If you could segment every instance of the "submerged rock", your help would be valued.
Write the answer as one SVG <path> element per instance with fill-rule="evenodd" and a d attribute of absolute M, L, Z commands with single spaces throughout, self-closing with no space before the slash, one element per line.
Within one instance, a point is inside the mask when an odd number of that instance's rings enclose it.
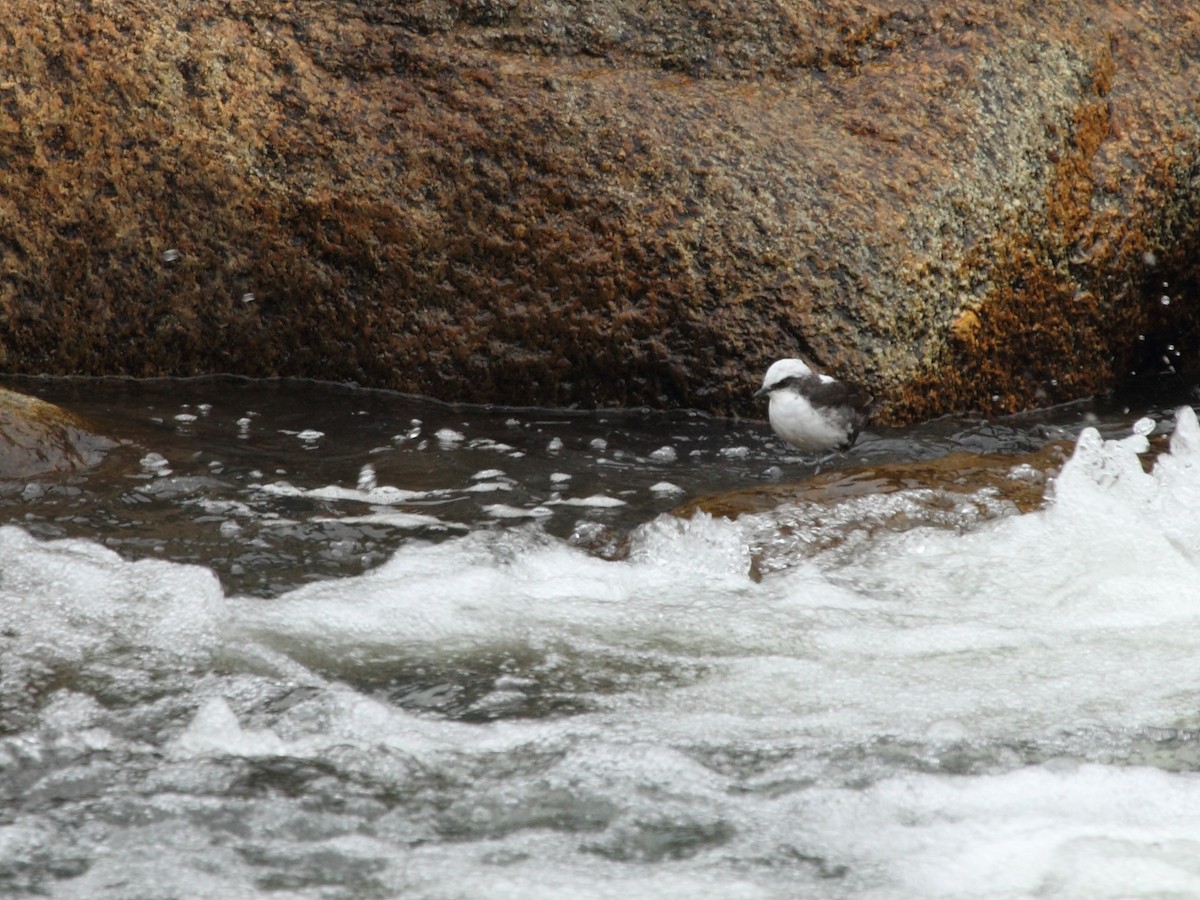
<path fill-rule="evenodd" d="M 1008 503 L 1019 512 L 1027 512 L 1042 506 L 1046 488 L 1071 451 L 1071 442 L 1051 442 L 1036 453 L 1022 456 L 953 452 L 935 459 L 870 466 L 858 466 L 817 474 L 800 482 L 762 485 L 696 498 L 680 508 L 678 514 L 689 517 L 697 511 L 728 518 L 769 511 L 785 505 L 811 503 L 829 506 L 858 498 L 916 491 L 926 491 L 931 505 L 942 507 L 959 502 L 964 495 L 983 494 L 990 499 Z"/>
<path fill-rule="evenodd" d="M 0 480 L 20 479 L 56 472 L 64 472 L 96 464 L 114 443 L 91 432 L 86 423 L 73 414 L 53 404 L 4 388 L 0 388 Z"/>
<path fill-rule="evenodd" d="M 1042 508 L 1047 492 L 1074 446 L 1068 441 L 1052 442 L 1035 453 L 1018 456 L 953 452 L 937 459 L 855 467 L 818 474 L 800 482 L 763 485 L 697 498 L 674 511 L 687 519 L 699 512 L 726 518 L 746 517 L 752 546 L 751 575 L 757 578 L 768 572 L 786 568 L 815 553 L 853 549 L 880 531 L 901 532 L 920 527 L 960 530 L 975 527 L 982 521 Z"/>
<path fill-rule="evenodd" d="M 999 412 L 1081 396 L 1148 369 L 1196 367 L 1197 317 L 1200 97 L 1195 90 L 1200 20 L 1185 3 L 1136 8 L 1114 3 L 693 2 L 453 0 L 259 0 L 236 4 L 182 0 L 102 0 L 81 7 L 9 0 L 0 30 L 7 61 L 0 79 L 0 290 L 5 370 L 146 375 L 220 372 L 347 379 L 454 400 L 540 404 L 687 406 L 725 413 L 749 411 L 754 384 L 770 360 L 804 351 L 830 371 L 867 383 L 879 401 L 879 421 L 899 422 L 967 408 Z"/>

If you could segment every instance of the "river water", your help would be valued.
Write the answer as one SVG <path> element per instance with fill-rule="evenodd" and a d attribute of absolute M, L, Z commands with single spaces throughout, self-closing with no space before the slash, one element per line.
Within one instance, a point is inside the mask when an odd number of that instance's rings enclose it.
<path fill-rule="evenodd" d="M 763 423 L 684 414 L 457 408 L 393 394 L 299 381 L 9 381 L 83 415 L 116 442 L 99 466 L 0 488 L 0 894 L 73 898 L 648 898 L 1155 897 L 1200 895 L 1200 436 L 1185 395 L 1077 404 L 1000 422 L 944 420 L 903 432 L 871 432 L 829 468 L 939 457 L 953 450 L 1021 454 L 1063 437 L 1079 442 L 1044 508 L 1022 513 L 991 496 L 969 498 L 926 525 L 907 514 L 922 490 L 848 500 L 837 509 L 783 509 L 738 518 L 674 517 L 669 510 L 703 494 L 802 478 L 815 467 L 782 448 Z M 1143 468 L 1142 416 L 1172 445 Z M 1029 477 L 1014 455 L 1013 478 Z"/>

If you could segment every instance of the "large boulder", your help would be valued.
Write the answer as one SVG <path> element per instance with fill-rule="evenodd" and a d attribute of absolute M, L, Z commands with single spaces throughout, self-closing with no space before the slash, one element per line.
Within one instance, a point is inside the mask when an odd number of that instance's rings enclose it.
<path fill-rule="evenodd" d="M 883 420 L 903 421 L 954 410 L 1008 411 L 1099 391 L 1136 372 L 1196 366 L 1200 181 L 1200 15 L 1188 4 L 1061 3 L 562 0 L 94 0 L 84 3 L 8 0 L 0 25 L 0 367 L 12 371 L 166 374 L 224 371 L 347 379 L 455 400 L 545 404 L 691 406 L 724 413 L 750 411 L 749 393 L 770 359 L 799 352 L 872 388 Z"/>

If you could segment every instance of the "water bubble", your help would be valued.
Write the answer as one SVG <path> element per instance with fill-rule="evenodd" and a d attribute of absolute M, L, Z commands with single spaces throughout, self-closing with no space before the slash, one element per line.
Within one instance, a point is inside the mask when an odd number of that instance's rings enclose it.
<path fill-rule="evenodd" d="M 140 464 L 144 470 L 156 475 L 165 475 L 170 474 L 169 463 L 167 459 L 160 454 L 154 452 L 150 452 L 139 460 Z"/>
<path fill-rule="evenodd" d="M 180 259 L 181 255 L 178 249 L 171 248 L 164 251 L 162 255 L 163 262 L 172 263 Z"/>
<path fill-rule="evenodd" d="M 1142 417 L 1134 423 L 1131 430 L 1135 434 L 1145 436 L 1152 434 L 1156 426 L 1155 421 L 1149 417 Z"/>
<path fill-rule="evenodd" d="M 442 445 L 450 445 L 462 442 L 465 438 L 464 434 L 453 429 L 449 428 L 442 428 L 437 431 L 434 436 Z"/>
<path fill-rule="evenodd" d="M 547 451 L 552 452 L 556 452 L 562 450 L 564 445 L 560 437 L 555 437 L 547 444 Z"/>
<path fill-rule="evenodd" d="M 666 445 L 650 453 L 650 459 L 659 462 L 673 462 L 677 460 L 678 456 L 677 452 L 672 446 Z"/>
<path fill-rule="evenodd" d="M 589 445 L 592 449 L 603 450 L 607 448 L 608 442 L 602 438 L 596 438 L 591 441 Z"/>
<path fill-rule="evenodd" d="M 1165 306 L 1169 306 L 1171 302 L 1171 298 L 1167 295 L 1163 295 L 1160 299 L 1160 303 Z"/>

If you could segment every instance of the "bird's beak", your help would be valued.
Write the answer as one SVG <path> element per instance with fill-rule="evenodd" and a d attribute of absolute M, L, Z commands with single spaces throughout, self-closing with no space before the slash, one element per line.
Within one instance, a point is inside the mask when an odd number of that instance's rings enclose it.
<path fill-rule="evenodd" d="M 766 387 L 762 387 L 752 396 L 756 399 L 762 398 L 768 396 L 770 392 Z"/>

